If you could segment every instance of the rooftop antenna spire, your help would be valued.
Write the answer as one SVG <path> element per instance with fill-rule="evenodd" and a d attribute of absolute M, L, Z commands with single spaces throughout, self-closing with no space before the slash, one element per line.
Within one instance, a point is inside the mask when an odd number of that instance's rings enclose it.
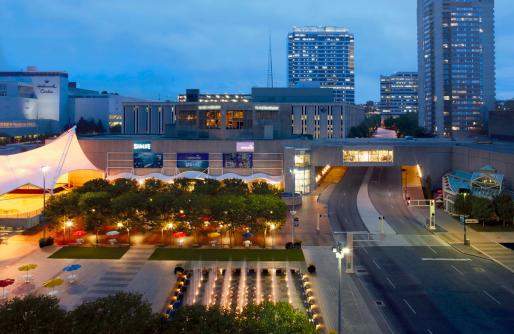
<path fill-rule="evenodd" d="M 272 50 L 271 43 L 271 32 L 269 35 L 269 41 L 268 60 L 267 79 L 267 86 L 268 88 L 272 88 L 274 87 L 273 72 Z"/>

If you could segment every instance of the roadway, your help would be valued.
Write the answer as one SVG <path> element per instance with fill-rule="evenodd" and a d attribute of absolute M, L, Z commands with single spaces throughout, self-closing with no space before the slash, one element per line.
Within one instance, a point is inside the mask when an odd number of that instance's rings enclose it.
<path fill-rule="evenodd" d="M 386 305 L 381 308 L 389 329 L 384 332 L 427 333 L 511 333 L 514 326 L 514 281 L 511 273 L 493 262 L 480 257 L 462 253 L 452 247 L 415 246 L 399 247 L 375 247 L 357 248 L 355 252 L 357 268 L 364 268 L 353 277 L 360 280 L 370 293 L 370 299 L 381 300 Z M 409 235 L 429 233 L 412 217 L 401 196 L 400 175 L 400 168 L 375 168 L 370 181 L 369 190 L 373 204 L 397 233 Z M 344 178 L 335 188 L 329 201 L 330 222 L 334 231 L 363 231 L 365 227 L 358 213 L 356 202 L 358 190 L 366 172 L 366 168 L 350 168 Z"/>

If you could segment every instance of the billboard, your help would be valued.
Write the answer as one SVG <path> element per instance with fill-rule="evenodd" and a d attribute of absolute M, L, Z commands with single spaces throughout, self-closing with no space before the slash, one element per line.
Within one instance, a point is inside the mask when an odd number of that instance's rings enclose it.
<path fill-rule="evenodd" d="M 223 156 L 223 167 L 226 168 L 253 168 L 253 154 L 251 153 L 224 153 Z"/>
<path fill-rule="evenodd" d="M 133 152 L 133 168 L 163 168 L 163 153 L 145 152 Z"/>
<path fill-rule="evenodd" d="M 254 152 L 254 142 L 237 142 L 236 145 L 236 152 Z"/>
<path fill-rule="evenodd" d="M 206 169 L 209 167 L 209 153 L 177 153 L 177 160 L 176 164 L 177 168 L 185 168 Z"/>

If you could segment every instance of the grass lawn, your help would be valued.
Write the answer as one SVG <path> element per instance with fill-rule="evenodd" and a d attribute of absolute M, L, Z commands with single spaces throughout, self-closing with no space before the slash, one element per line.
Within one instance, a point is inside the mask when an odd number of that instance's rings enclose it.
<path fill-rule="evenodd" d="M 49 258 L 62 259 L 119 259 L 125 254 L 129 247 L 76 247 L 68 246 L 60 249 L 51 255 L 50 254 Z"/>
<path fill-rule="evenodd" d="M 304 262 L 305 260 L 302 250 L 298 249 L 291 250 L 281 249 L 272 250 L 270 249 L 198 249 L 176 248 L 157 248 L 150 257 L 150 260 L 175 260 L 192 261 L 196 260 L 213 261 L 242 261 L 246 259 L 246 261 L 299 261 Z"/>

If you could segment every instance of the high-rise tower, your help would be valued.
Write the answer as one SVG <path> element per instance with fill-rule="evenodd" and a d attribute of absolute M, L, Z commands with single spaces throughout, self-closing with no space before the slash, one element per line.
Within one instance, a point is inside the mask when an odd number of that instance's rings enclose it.
<path fill-rule="evenodd" d="M 481 128 L 487 124 L 489 111 L 494 110 L 495 104 L 494 0 L 418 0 L 418 61 L 419 83 L 419 124 L 437 135 L 448 135 L 457 131 L 467 131 Z"/>
<path fill-rule="evenodd" d="M 294 27 L 292 32 L 288 34 L 288 85 L 291 87 L 314 84 L 324 88 L 332 88 L 334 92 L 334 102 L 355 103 L 354 56 L 354 35 L 345 28 L 325 26 L 327 27 Z"/>

